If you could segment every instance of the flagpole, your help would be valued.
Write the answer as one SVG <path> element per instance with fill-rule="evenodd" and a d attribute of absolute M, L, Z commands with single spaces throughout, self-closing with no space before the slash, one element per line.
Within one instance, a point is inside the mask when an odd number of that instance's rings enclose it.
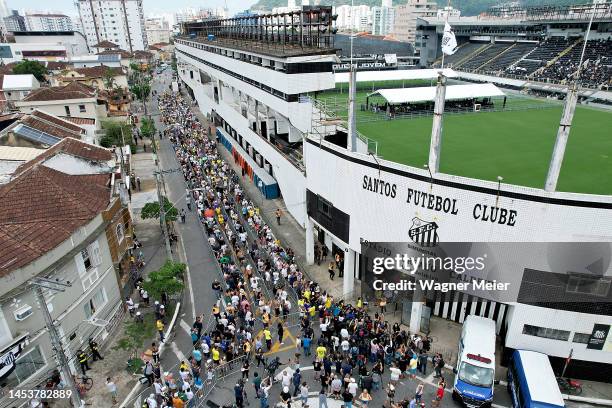
<path fill-rule="evenodd" d="M 445 28 L 448 21 L 448 17 L 450 12 L 450 8 L 451 0 L 448 0 L 446 13 L 445 18 Z M 446 53 L 442 52 L 441 69 L 442 71 L 444 68 L 444 64 L 445 54 Z"/>

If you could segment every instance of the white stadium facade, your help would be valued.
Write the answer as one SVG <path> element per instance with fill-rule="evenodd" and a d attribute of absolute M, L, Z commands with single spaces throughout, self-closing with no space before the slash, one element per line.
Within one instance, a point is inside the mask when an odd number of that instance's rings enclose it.
<path fill-rule="evenodd" d="M 609 251 L 612 240 L 612 196 L 558 192 L 466 178 L 403 165 L 380 158 L 367 139 L 358 139 L 355 151 L 347 148 L 347 133 L 342 124 L 324 118 L 316 102 L 305 95 L 333 88 L 336 83 L 332 66 L 337 60 L 333 39 L 331 8 L 305 6 L 303 10 L 282 15 L 252 16 L 235 19 L 186 23 L 175 42 L 179 78 L 182 84 L 195 99 L 202 113 L 214 119 L 219 137 L 267 198 L 282 197 L 288 211 L 305 230 L 309 262 L 313 261 L 314 241 L 318 239 L 332 250 L 344 252 L 344 277 L 345 293 L 353 292 L 373 272 L 361 255 L 363 242 L 410 242 L 415 219 L 434 225 L 438 240 L 445 242 L 539 242 L 543 243 L 588 242 L 603 243 L 603 252 Z M 607 291 L 583 294 L 585 300 L 598 295 L 598 302 L 585 304 L 579 302 L 530 304 L 498 301 L 493 295 L 489 298 L 453 291 L 416 302 L 406 301 L 411 314 L 419 315 L 426 306 L 435 315 L 462 323 L 467 315 L 476 314 L 494 319 L 505 350 L 526 348 L 547 353 L 557 368 L 572 353 L 574 375 L 607 380 L 612 377 L 612 342 L 599 349 L 588 349 L 586 344 L 595 325 L 612 325 L 612 266 L 608 258 L 603 260 L 595 276 L 577 275 L 587 283 L 592 279 L 608 287 Z M 536 279 L 556 273 L 568 274 L 568 270 L 544 270 L 536 252 L 533 259 L 504 258 L 504 273 L 510 273 L 519 285 L 524 278 Z M 411 329 L 419 329 L 419 321 L 410 320 Z M 286 31 L 292 24 L 297 31 Z"/>

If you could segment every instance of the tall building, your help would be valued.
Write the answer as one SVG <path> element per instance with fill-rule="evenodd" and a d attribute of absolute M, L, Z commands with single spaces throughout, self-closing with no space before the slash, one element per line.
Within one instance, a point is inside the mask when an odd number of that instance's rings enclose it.
<path fill-rule="evenodd" d="M 416 30 L 417 18 L 424 17 L 435 17 L 437 13 L 437 3 L 433 0 L 408 0 L 408 2 L 395 8 L 396 12 L 395 21 L 393 32 L 394 37 L 399 40 L 414 43 L 416 38 Z"/>
<path fill-rule="evenodd" d="M 145 23 L 142 0 L 77 0 L 76 4 L 79 12 L 82 28 L 90 46 L 93 46 L 103 41 L 109 41 L 119 45 L 121 49 L 131 52 L 138 50 L 145 50 L 148 46 L 145 29 Z"/>
<path fill-rule="evenodd" d="M 371 8 L 366 5 L 353 6 L 347 5 L 343 5 L 335 8 L 335 12 L 338 16 L 336 23 L 336 27 L 341 30 L 344 29 L 351 29 L 361 31 L 369 30 L 369 26 L 371 25 Z"/>
<path fill-rule="evenodd" d="M 4 24 L 7 32 L 16 32 L 27 31 L 26 22 L 24 17 L 20 15 L 17 10 L 12 10 L 12 13 L 8 16 L 4 18 Z"/>
<path fill-rule="evenodd" d="M 394 25 L 395 17 L 395 9 L 391 7 L 380 7 L 376 6 L 372 8 L 372 35 L 378 35 L 385 36 L 392 33 Z"/>
<path fill-rule="evenodd" d="M 163 17 L 154 17 L 152 18 L 148 18 L 145 23 L 145 27 L 147 38 L 149 45 L 157 44 L 162 42 L 169 43 L 171 34 L 170 26 L 167 20 Z"/>
<path fill-rule="evenodd" d="M 73 26 L 71 18 L 69 16 L 62 14 L 26 14 L 25 18 L 26 20 L 26 24 L 28 31 L 73 31 Z"/>

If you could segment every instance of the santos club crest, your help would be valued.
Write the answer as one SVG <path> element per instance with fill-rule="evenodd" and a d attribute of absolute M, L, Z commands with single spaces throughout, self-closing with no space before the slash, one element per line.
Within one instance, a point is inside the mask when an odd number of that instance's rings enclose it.
<path fill-rule="evenodd" d="M 412 221 L 412 225 L 408 232 L 409 237 L 416 243 L 423 247 L 433 247 L 437 245 L 439 241 L 439 238 L 437 233 L 438 225 L 434 222 L 427 222 L 418 218 L 419 217 L 414 217 Z"/>

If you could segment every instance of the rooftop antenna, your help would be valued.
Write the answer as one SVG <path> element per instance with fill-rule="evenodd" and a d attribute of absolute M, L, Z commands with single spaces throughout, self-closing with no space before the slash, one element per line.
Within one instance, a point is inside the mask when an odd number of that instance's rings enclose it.
<path fill-rule="evenodd" d="M 584 56 L 596 8 L 596 1 L 594 0 L 592 4 L 592 11 L 587 31 L 585 37 L 582 51 L 578 68 L 575 74 L 574 80 L 568 90 L 556 139 L 544 188 L 545 191 L 552 192 L 556 191 L 559 176 L 561 168 L 577 102 L 578 84 L 581 74 Z"/>

